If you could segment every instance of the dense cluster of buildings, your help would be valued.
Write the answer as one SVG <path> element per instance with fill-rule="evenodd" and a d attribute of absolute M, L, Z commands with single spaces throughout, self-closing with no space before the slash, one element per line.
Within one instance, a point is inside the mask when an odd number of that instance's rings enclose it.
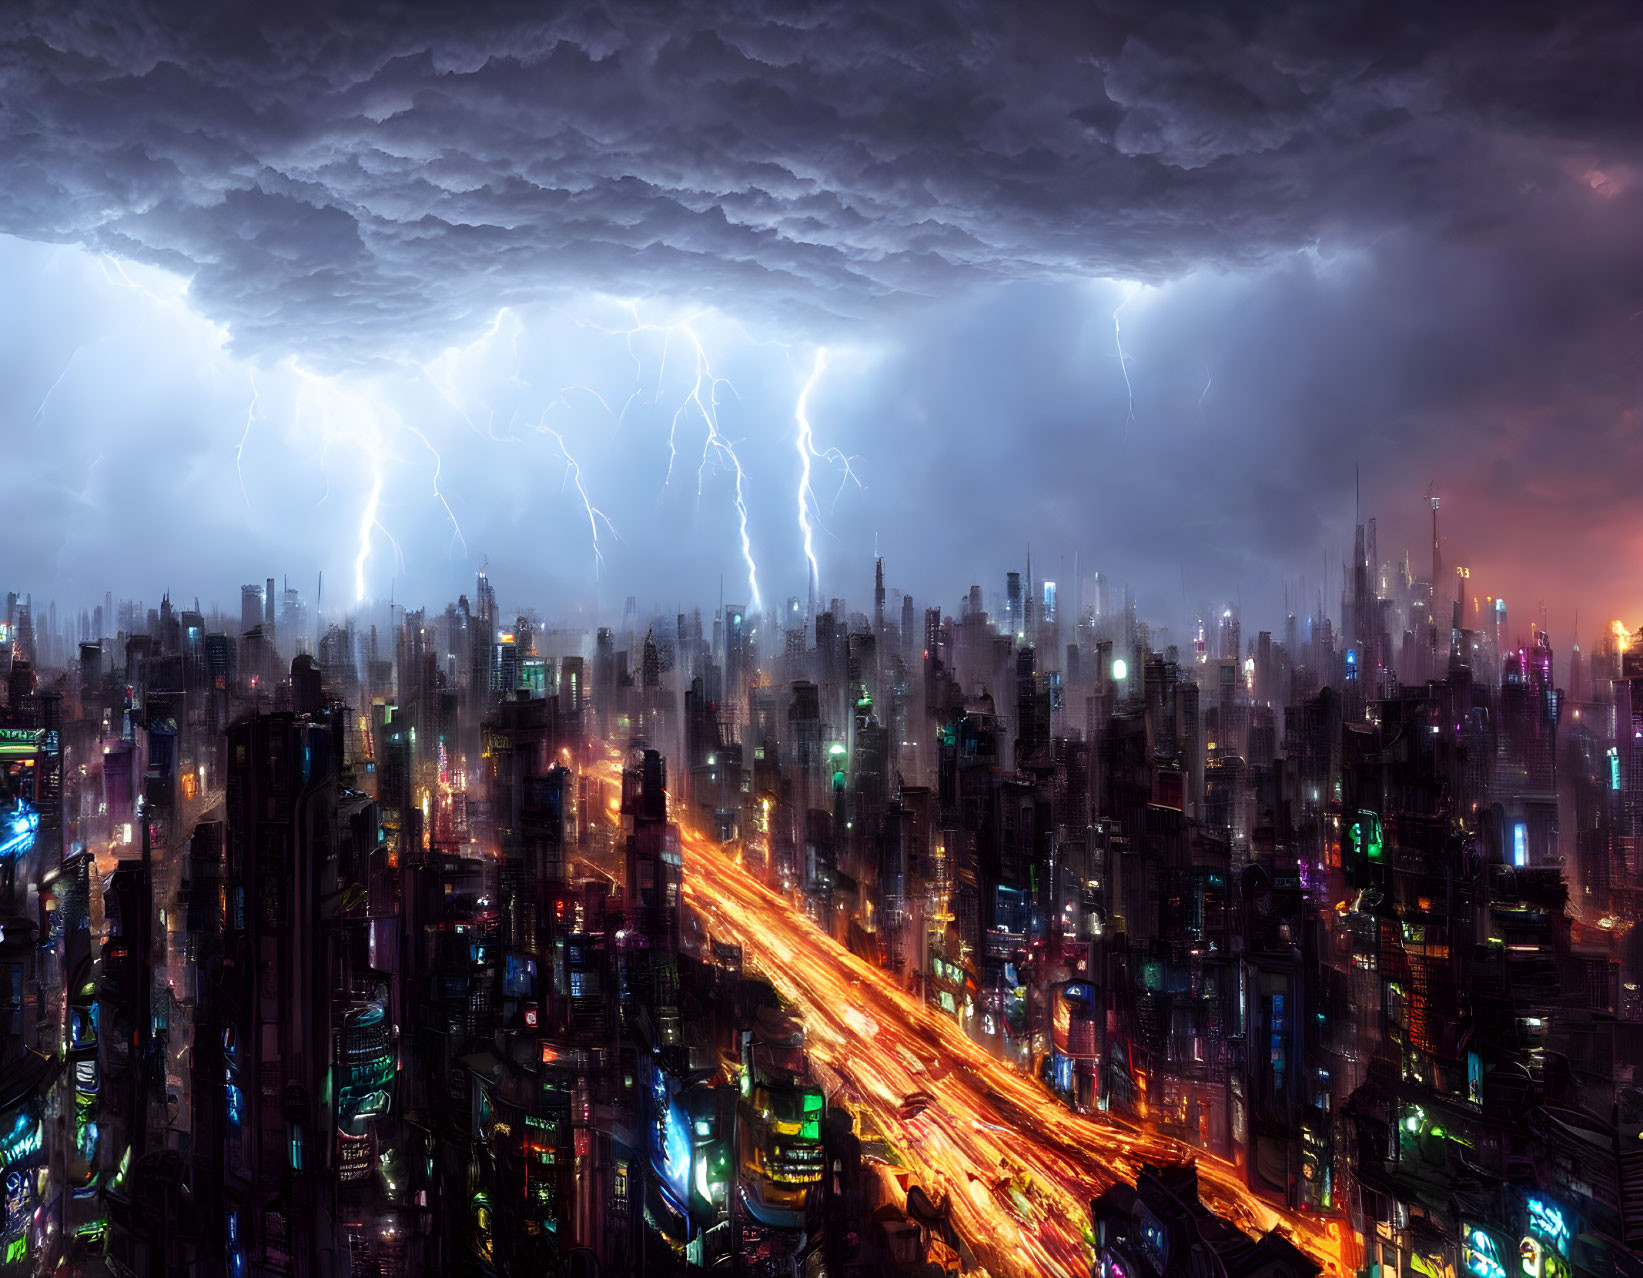
<path fill-rule="evenodd" d="M 773 956 L 744 954 L 690 896 L 680 829 L 734 849 L 744 873 L 997 1059 L 1039 1082 L 1043 1101 L 1165 1140 L 1178 1156 L 1090 1192 L 1086 1262 L 1105 1278 L 1304 1278 L 1325 1261 L 1378 1278 L 1604 1278 L 1643 1274 L 1643 931 L 1643 655 L 1623 626 L 1559 661 L 1542 626 L 1509 628 L 1504 602 L 1470 596 L 1468 576 L 1378 559 L 1373 521 L 1361 528 L 1342 592 L 1253 635 L 1223 606 L 1179 636 L 1151 628 L 1099 577 L 1068 592 L 1025 571 L 947 611 L 887 590 L 880 562 L 868 607 L 796 598 L 760 614 L 732 605 L 572 630 L 500 604 L 489 578 L 446 609 L 326 619 L 294 590 L 247 585 L 235 612 L 114 602 L 68 617 L 8 596 L 0 650 L 0 1273 L 299 1274 L 954 1273 L 976 1261 L 939 1185 L 910 1184 L 894 1148 L 918 1130 L 870 1131 L 814 1051 Z M 1340 1254 L 1320 1259 L 1203 1206 L 1191 1158 L 1223 1168 L 1274 1210 L 1339 1225 Z"/>

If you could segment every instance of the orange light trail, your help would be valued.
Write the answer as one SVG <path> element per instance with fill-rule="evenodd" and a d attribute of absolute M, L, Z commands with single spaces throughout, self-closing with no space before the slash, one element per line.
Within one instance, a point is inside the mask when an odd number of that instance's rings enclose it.
<path fill-rule="evenodd" d="M 894 975 L 855 955 L 823 932 L 785 897 L 751 877 L 731 853 L 700 832 L 680 824 L 685 896 L 718 939 L 731 940 L 803 1012 L 808 1054 L 841 1078 L 848 1106 L 869 1116 L 934 1202 L 949 1192 L 954 1224 L 978 1257 L 994 1274 L 1087 1276 L 1091 1271 L 1088 1201 L 1119 1179 L 1133 1181 L 1144 1162 L 1178 1161 L 1185 1151 L 1180 1143 L 1109 1116 L 1083 1116 L 1063 1106 L 1036 1083 L 970 1041 L 957 1024 L 900 987 Z M 1251 1231 L 1280 1228 L 1334 1276 L 1346 1274 L 1344 1225 L 1276 1207 L 1251 1193 L 1234 1166 L 1193 1150 L 1204 1203 Z M 915 1091 L 931 1097 L 922 1113 L 903 1121 L 898 1112 L 904 1097 Z"/>

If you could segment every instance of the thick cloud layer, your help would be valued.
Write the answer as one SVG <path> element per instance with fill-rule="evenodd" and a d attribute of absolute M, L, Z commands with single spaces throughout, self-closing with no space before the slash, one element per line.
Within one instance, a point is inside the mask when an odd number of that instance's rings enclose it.
<path fill-rule="evenodd" d="M 462 340 L 498 306 L 557 290 L 679 297 L 737 314 L 782 315 L 807 325 L 882 316 L 881 301 L 938 297 L 970 285 L 1063 274 L 1161 280 L 1204 264 L 1247 265 L 1315 241 L 1359 246 L 1396 227 L 1450 236 L 1497 224 L 1599 165 L 1634 161 L 1643 39 L 1628 7 L 1456 7 L 1364 3 L 1196 5 L 1174 14 L 1152 4 L 735 4 L 704 6 L 404 5 L 9 5 L 0 99 L 0 230 L 80 242 L 192 276 L 195 300 L 245 344 L 344 354 Z"/>
<path fill-rule="evenodd" d="M 1425 486 L 1436 483 L 1475 578 L 1558 611 L 1637 609 L 1638 348 L 1643 326 L 1641 25 L 1627 6 L 1217 5 L 756 5 L 387 7 L 11 5 L 0 18 L 0 232 L 107 253 L 102 269 L 7 251 L 31 311 L 8 320 L 6 412 L 31 510 L 25 560 L 88 593 L 125 579 L 109 556 L 121 493 L 154 493 L 168 583 L 194 570 L 226 583 L 260 574 L 271 556 L 351 582 L 373 468 L 387 477 L 381 536 L 365 560 L 374 597 L 396 579 L 437 595 L 490 555 L 526 589 L 590 597 L 596 525 L 606 592 L 696 597 L 744 571 L 731 459 L 712 447 L 698 488 L 705 423 L 685 413 L 694 357 L 663 317 L 716 309 L 709 354 L 735 384 L 720 424 L 747 471 L 743 505 L 768 598 L 804 591 L 792 409 L 816 342 L 843 349 L 811 403 L 820 445 L 860 456 L 861 489 L 816 461 L 824 589 L 850 587 L 876 542 L 918 590 L 951 598 L 973 577 L 998 577 L 1030 539 L 1042 561 L 1105 568 L 1170 610 L 1238 595 L 1266 607 L 1304 571 L 1311 592 L 1348 545 L 1354 470 L 1388 547 L 1419 543 Z M 112 262 L 145 262 L 190 281 L 185 304 L 142 297 Z M 293 521 L 279 503 L 287 487 L 318 507 Z M 644 298 L 640 336 L 625 311 L 609 298 Z M 347 399 L 311 381 L 340 369 Z M 159 313 L 172 314 L 181 337 L 155 336 Z"/>

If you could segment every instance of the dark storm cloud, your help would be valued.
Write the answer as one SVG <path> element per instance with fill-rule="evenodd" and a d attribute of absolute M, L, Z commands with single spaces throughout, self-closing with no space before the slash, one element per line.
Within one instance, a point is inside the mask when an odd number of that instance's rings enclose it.
<path fill-rule="evenodd" d="M 1282 603 L 1284 582 L 1306 577 L 1311 605 L 1326 571 L 1336 590 L 1351 541 L 1355 478 L 1361 476 L 1364 515 L 1379 516 L 1382 556 L 1393 561 L 1410 551 L 1417 575 L 1428 567 L 1427 484 L 1444 497 L 1447 562 L 1472 564 L 1480 590 L 1549 603 L 1564 642 L 1575 604 L 1631 614 L 1638 604 L 1635 556 L 1642 547 L 1633 491 L 1643 468 L 1639 391 L 1643 386 L 1643 252 L 1636 199 L 1617 195 L 1585 210 L 1443 244 L 1407 231 L 1384 236 L 1370 253 L 1296 257 L 1258 274 L 1204 272 L 1163 290 L 1138 293 L 1121 311 L 1136 419 L 1126 425 L 1129 390 L 1118 373 L 1111 315 L 1122 289 L 1017 288 L 923 328 L 858 389 L 869 403 L 842 410 L 848 419 L 889 424 L 898 436 L 919 439 L 922 464 L 898 472 L 899 494 L 913 512 L 942 511 L 939 547 L 929 546 L 929 525 L 908 520 L 886 542 L 894 560 L 917 558 L 922 582 L 950 563 L 1019 566 L 1030 540 L 1047 575 L 1070 574 L 1073 556 L 1133 584 L 1155 616 L 1239 598 L 1270 620 Z M 872 432 L 852 444 L 873 456 Z"/>
<path fill-rule="evenodd" d="M 522 591 L 563 598 L 590 577 L 587 513 L 565 486 L 566 445 L 624 537 L 600 543 L 611 583 L 681 603 L 741 569 L 727 475 L 665 479 L 676 404 L 689 385 L 659 389 L 663 336 L 644 339 L 641 398 L 623 341 L 583 327 L 593 292 L 716 308 L 791 348 L 719 345 L 740 390 L 724 419 L 747 464 L 751 536 L 769 598 L 803 589 L 791 413 L 813 341 L 844 349 L 810 406 L 823 444 L 860 456 L 865 489 L 824 490 L 823 579 L 843 591 L 879 545 L 915 590 L 951 600 L 972 580 L 997 581 L 1027 544 L 1064 574 L 1073 550 L 1168 609 L 1234 596 L 1277 605 L 1283 578 L 1335 572 L 1348 548 L 1355 472 L 1388 554 L 1421 545 L 1425 485 L 1438 485 L 1454 546 L 1492 589 L 1633 609 L 1643 331 L 1642 26 L 1629 5 L 1098 4 L 461 6 L 138 5 L 110 3 L 9 6 L 0 15 L 0 232 L 102 250 L 186 276 L 189 305 L 223 325 L 266 375 L 264 413 L 247 437 L 247 369 L 220 364 L 207 334 L 165 359 L 136 293 L 110 282 L 128 317 L 104 340 L 95 259 L 83 263 L 80 322 L 44 322 L 58 260 L 7 251 L 17 309 L 0 323 L 0 416 L 27 425 L 11 458 L 42 493 L 36 557 L 88 592 L 110 585 L 96 546 L 156 553 L 101 526 L 120 492 L 145 491 L 165 516 L 166 585 L 198 565 L 232 590 L 251 558 L 350 574 L 370 451 L 341 433 L 321 446 L 269 366 L 295 351 L 309 370 L 342 367 L 405 414 L 388 499 L 404 562 L 376 546 L 368 587 L 458 588 L 487 550 L 550 543 L 505 566 Z M 482 335 L 507 304 L 528 334 L 478 351 L 462 369 L 459 412 L 406 362 Z M 569 438 L 481 439 L 475 421 L 535 422 L 570 381 L 632 406 L 620 431 L 584 397 L 552 418 Z M 1153 283 L 1123 310 L 1125 366 L 1117 361 L 1111 315 L 1124 289 L 1105 280 Z M 286 488 L 321 502 L 298 529 L 286 517 Z M 452 547 L 445 498 L 475 548 Z M 48 414 L 34 407 L 66 366 Z"/>
<path fill-rule="evenodd" d="M 1637 158 L 1640 34 L 1627 7 L 1332 4 L 1201 4 L 1172 13 L 1150 4 L 581 6 L 107 5 L 8 6 L 0 66 L 0 230 L 103 248 L 191 275 L 194 300 L 249 348 L 356 356 L 459 339 L 502 303 L 597 288 L 617 295 L 673 296 L 822 331 L 983 284 L 1068 274 L 1162 280 L 1201 265 L 1246 266 L 1306 244 L 1361 245 L 1403 228 L 1438 238 L 1513 223 L 1538 201 L 1589 197 L 1588 171 L 1605 166 L 1625 180 Z"/>

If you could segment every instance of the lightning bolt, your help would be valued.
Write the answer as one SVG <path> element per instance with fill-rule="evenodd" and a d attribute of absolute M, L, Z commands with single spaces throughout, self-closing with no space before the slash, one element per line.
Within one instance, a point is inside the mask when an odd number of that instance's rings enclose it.
<path fill-rule="evenodd" d="M 616 417 L 616 429 L 619 430 L 633 402 L 643 397 L 643 361 L 634 347 L 634 337 L 641 332 L 660 332 L 664 334 L 663 367 L 665 372 L 665 356 L 666 330 L 663 326 L 645 323 L 640 317 L 637 300 L 630 299 L 622 304 L 633 317 L 633 324 L 625 329 L 615 329 L 582 316 L 567 316 L 569 320 L 579 327 L 588 328 L 607 336 L 623 337 L 628 355 L 633 360 L 635 371 L 634 386 Z M 659 396 L 660 384 L 659 380 L 656 393 L 652 398 L 652 403 Z"/>
<path fill-rule="evenodd" d="M 95 470 L 104 458 L 104 453 L 100 451 L 87 467 L 85 483 L 77 499 L 84 504 L 91 505 L 90 494 Z"/>
<path fill-rule="evenodd" d="M 201 318 L 190 311 L 187 300 L 188 286 L 186 281 L 173 277 L 167 281 L 169 292 L 158 292 L 132 277 L 120 259 L 108 252 L 98 253 L 98 262 L 107 283 L 112 287 L 138 292 L 156 306 L 178 309 L 193 316 L 197 320 Z M 230 337 L 228 328 L 207 319 L 206 326 L 219 343 L 226 345 Z M 108 271 L 111 264 L 120 278 L 116 279 Z"/>
<path fill-rule="evenodd" d="M 719 386 L 728 386 L 734 395 L 736 390 L 729 380 L 714 375 L 701 341 L 689 322 L 675 325 L 689 339 L 696 356 L 694 382 L 686 400 L 675 413 L 673 421 L 675 429 L 679 418 L 693 403 L 707 428 L 701 460 L 698 467 L 698 498 L 701 494 L 704 475 L 710 459 L 716 464 L 728 464 L 735 474 L 735 498 L 741 553 L 747 568 L 752 607 L 755 612 L 762 610 L 762 598 L 757 579 L 757 565 L 753 555 L 745 490 L 746 474 L 733 443 L 720 432 L 717 417 Z M 674 441 L 670 430 L 670 450 L 674 450 Z M 703 399 L 704 379 L 707 387 L 707 398 Z"/>
<path fill-rule="evenodd" d="M 635 322 L 626 330 L 610 328 L 584 319 L 575 322 L 612 336 L 622 336 L 635 366 L 635 385 L 616 420 L 618 429 L 633 401 L 642 395 L 643 364 L 632 342 L 638 333 L 660 333 L 663 342 L 655 385 L 649 397 L 653 404 L 660 401 L 665 383 L 669 354 L 675 334 L 687 339 L 694 356 L 694 374 L 690 388 L 671 415 L 668 436 L 668 462 L 663 487 L 669 486 L 678 459 L 678 433 L 681 421 L 698 415 L 707 430 L 699 463 L 697 494 L 700 498 L 709 465 L 728 466 L 735 475 L 735 504 L 741 553 L 747 570 L 753 608 L 762 608 L 762 595 L 757 582 L 757 565 L 752 546 L 747 499 L 748 477 L 733 442 L 720 431 L 717 413 L 721 386 L 736 394 L 734 384 L 714 373 L 706 349 L 692 323 L 696 317 L 664 324 L 642 321 L 636 300 L 625 303 Z"/>
<path fill-rule="evenodd" d="M 426 432 L 384 406 L 385 398 L 346 391 L 336 378 L 320 377 L 292 361 L 291 366 L 306 388 L 323 388 L 333 408 L 321 414 L 326 449 L 341 436 L 359 445 L 371 465 L 371 488 L 366 505 L 370 517 L 362 516 L 355 562 L 355 583 L 359 603 L 364 601 L 364 569 L 369 560 L 373 528 L 381 531 L 394 547 L 397 564 L 404 566 L 403 550 L 379 517 L 383 481 L 382 466 L 391 427 L 413 436 L 435 461 L 429 486 L 451 525 L 450 548 L 460 544 L 464 557 L 469 553 L 463 529 L 441 485 L 443 457 Z M 507 307 L 500 308 L 489 329 L 466 347 L 450 347 L 431 363 L 396 361 L 401 367 L 415 368 L 476 435 L 480 432 L 455 396 L 454 367 L 478 348 L 494 340 L 511 313 Z M 340 432 L 333 426 L 339 420 L 350 424 Z M 249 432 L 255 398 L 245 428 Z M 517 353 L 518 327 L 512 335 Z M 329 476 L 324 497 L 329 495 Z"/>
<path fill-rule="evenodd" d="M 462 387 L 464 365 L 475 355 L 498 340 L 507 325 L 512 357 L 512 370 L 505 382 L 527 388 L 532 384 L 518 375 L 519 345 L 523 327 L 518 316 L 506 307 L 500 309 L 487 330 L 469 344 L 447 348 L 435 361 L 413 364 L 433 389 L 475 434 L 502 443 L 520 443 L 513 429 L 519 417 L 516 409 L 511 415 L 502 435 L 496 431 L 497 410 L 484 400 L 476 401 L 486 414 L 486 425 L 482 430 L 469 411 Z M 547 416 L 556 408 L 570 408 L 568 396 L 573 392 L 588 395 L 619 425 L 639 391 L 631 393 L 619 416 L 601 393 L 585 383 L 561 387 L 559 395 L 544 408 L 535 430 L 553 436 L 566 463 L 565 484 L 574 483 L 589 521 L 594 543 L 596 575 L 604 563 L 599 543 L 599 527 L 601 522 L 612 536 L 621 539 L 610 520 L 590 499 L 579 462 L 570 453 L 562 433 L 547 425 Z M 451 508 L 438 486 L 440 469 L 435 467 L 435 491 L 453 525 L 454 537 L 462 542 L 464 554 L 468 548 Z M 642 329 L 635 304 L 631 304 L 636 328 L 626 333 L 628 353 L 634 359 L 636 380 L 642 375 L 642 364 L 633 345 L 633 332 Z M 407 426 L 436 458 L 439 468 L 443 463 L 426 434 Z M 589 322 L 585 325 L 612 334 L 620 332 Z"/>
<path fill-rule="evenodd" d="M 608 402 L 598 392 L 582 383 L 561 388 L 559 396 L 545 407 L 534 429 L 553 437 L 566 464 L 566 470 L 561 489 L 563 493 L 565 483 L 574 482 L 589 522 L 595 559 L 595 575 L 597 579 L 604 564 L 603 554 L 599 547 L 599 523 L 603 523 L 612 536 L 621 541 L 620 535 L 604 511 L 593 504 L 584 483 L 579 462 L 570 454 L 562 433 L 547 425 L 547 416 L 555 408 L 571 408 L 567 396 L 573 391 L 585 393 L 595 399 L 610 416 L 615 417 Z"/>
<path fill-rule="evenodd" d="M 604 564 L 604 558 L 599 546 L 599 523 L 603 523 L 613 537 L 621 541 L 620 535 L 606 514 L 592 503 L 583 482 L 579 463 L 569 452 L 562 434 L 546 424 L 546 408 L 537 426 L 538 430 L 553 437 L 566 463 L 565 479 L 561 483 L 574 482 L 588 519 L 594 554 L 596 580 Z"/>
<path fill-rule="evenodd" d="M 797 495 L 798 520 L 809 570 L 812 601 L 819 593 L 819 568 L 814 546 L 813 506 L 819 505 L 813 489 L 813 461 L 838 465 L 843 472 L 829 512 L 833 511 L 847 483 L 854 482 L 859 489 L 863 485 L 852 464 L 857 460 L 834 447 L 821 451 L 816 448 L 808 410 L 809 400 L 827 367 L 827 349 L 818 346 L 811 370 L 799 393 L 794 414 L 798 429 L 794 440 L 800 461 L 800 477 Z"/>
<path fill-rule="evenodd" d="M 627 330 L 624 335 L 628 354 L 633 359 L 635 367 L 635 381 L 634 388 L 625 402 L 616 422 L 616 431 L 620 430 L 629 408 L 642 393 L 641 380 L 643 376 L 643 363 L 633 346 L 633 337 L 640 324 L 637 303 L 631 303 L 630 307 L 634 318 L 635 328 Z"/>
<path fill-rule="evenodd" d="M 512 317 L 513 322 L 510 341 L 515 370 L 506 381 L 527 388 L 530 384 L 518 377 L 518 346 L 522 325 L 517 316 L 506 306 L 499 308 L 489 328 L 467 345 L 447 347 L 435 360 L 424 362 L 411 361 L 408 365 L 420 372 L 435 391 L 475 434 L 495 440 L 494 425 L 495 410 L 482 399 L 479 405 L 489 413 L 490 423 L 485 432 L 481 432 L 461 402 L 457 379 L 461 365 L 483 348 L 489 346 L 501 332 L 505 321 Z"/>
<path fill-rule="evenodd" d="M 636 387 L 629 395 L 616 419 L 615 430 L 619 432 L 624 422 L 628 411 L 635 399 L 639 398 L 641 391 Z"/>
<path fill-rule="evenodd" d="M 676 409 L 670 421 L 668 440 L 669 460 L 663 487 L 668 487 L 677 459 L 677 434 L 680 418 L 688 412 L 693 400 L 709 424 L 710 433 L 716 433 L 715 417 L 703 407 L 700 395 L 705 354 L 688 320 L 681 323 L 663 324 L 645 321 L 640 317 L 638 300 L 629 299 L 622 304 L 634 319 L 628 328 L 614 328 L 585 317 L 569 317 L 576 325 L 613 337 L 622 337 L 635 369 L 634 386 L 618 414 L 614 414 L 618 432 L 634 402 L 645 398 L 643 362 L 634 345 L 634 338 L 641 333 L 652 333 L 661 335 L 661 350 L 656 381 L 647 398 L 651 404 L 659 403 L 666 376 L 669 348 L 673 334 L 677 331 L 685 332 L 691 340 L 698 358 L 695 386 Z M 710 374 L 710 399 L 715 398 L 719 381 Z M 599 396 L 608 413 L 610 406 Z"/>
<path fill-rule="evenodd" d="M 442 491 L 439 482 L 443 466 L 443 457 L 429 440 L 424 432 L 406 423 L 402 423 L 408 431 L 417 437 L 423 445 L 433 456 L 436 464 L 432 478 L 432 490 L 445 512 L 453 528 L 451 543 L 461 542 L 463 556 L 468 555 L 468 548 L 460 525 L 448 501 Z"/>
<path fill-rule="evenodd" d="M 379 466 L 374 466 L 372 472 L 372 482 L 369 494 L 362 510 L 358 530 L 358 546 L 354 563 L 354 572 L 357 604 L 363 603 L 366 596 L 365 569 L 371 553 L 371 534 L 373 529 L 381 526 L 377 518 L 383 485 L 383 476 Z"/>
<path fill-rule="evenodd" d="M 739 517 L 739 532 L 742 555 L 747 566 L 752 606 L 755 613 L 762 611 L 762 599 L 757 580 L 757 567 L 753 557 L 748 527 L 748 519 L 744 491 L 744 473 L 732 450 L 727 449 L 735 465 L 736 480 L 735 487 L 735 502 Z"/>
<path fill-rule="evenodd" d="M 826 348 L 818 346 L 810 374 L 803 386 L 796 402 L 795 417 L 798 428 L 796 442 L 801 468 L 797 497 L 797 512 L 809 577 L 808 581 L 809 603 L 813 604 L 819 589 L 819 566 L 815 552 L 813 530 L 809 516 L 809 506 L 814 497 L 811 487 L 812 459 L 815 455 L 812 428 L 807 415 L 807 400 L 826 367 Z"/>
<path fill-rule="evenodd" d="M 1128 426 L 1135 422 L 1133 388 L 1128 371 L 1127 360 L 1122 347 L 1119 314 L 1123 309 L 1141 290 L 1141 284 L 1131 284 L 1127 288 L 1124 296 L 1112 314 L 1115 338 L 1115 347 L 1126 387 L 1127 397 L 1127 412 L 1125 424 L 1126 438 Z"/>
<path fill-rule="evenodd" d="M 718 460 L 714 450 L 721 450 L 728 454 L 730 461 L 739 467 L 733 448 L 719 431 L 717 422 L 718 392 L 721 385 L 729 387 L 733 395 L 737 393 L 730 382 L 713 374 L 702 345 L 694 330 L 687 326 L 683 329 L 694 347 L 696 357 L 695 380 L 684 407 L 694 404 L 700 413 L 707 428 L 702 457 L 698 467 L 698 498 L 701 494 L 705 470 L 711 456 Z M 702 397 L 704 376 L 708 384 L 706 402 Z"/>
<path fill-rule="evenodd" d="M 590 396 L 596 400 L 609 416 L 615 418 L 616 414 L 612 411 L 608 402 L 595 390 L 585 384 L 574 384 L 561 389 L 561 399 L 571 391 L 580 391 Z"/>
<path fill-rule="evenodd" d="M 334 377 L 325 377 L 304 368 L 294 357 L 285 362 L 301 384 L 296 408 L 299 416 L 316 418 L 323 436 L 322 457 L 339 438 L 354 445 L 368 466 L 370 485 L 358 522 L 354 572 L 357 604 L 366 600 L 366 569 L 371 557 L 373 530 L 381 530 L 395 548 L 397 562 L 403 559 L 397 542 L 379 519 L 384 481 L 383 460 L 387 450 L 385 436 L 373 399 L 346 391 Z"/>
<path fill-rule="evenodd" d="M 618 432 L 635 403 L 660 404 L 668 387 L 669 363 L 677 342 L 688 342 L 694 372 L 669 421 L 667 464 L 663 487 L 669 487 L 679 459 L 681 427 L 700 419 L 704 432 L 697 470 L 697 497 L 701 498 L 709 468 L 731 470 L 740 552 L 746 568 L 752 606 L 763 608 L 751 531 L 749 501 L 751 478 L 739 457 L 739 442 L 725 435 L 718 417 L 725 390 L 736 395 L 735 385 L 715 372 L 704 342 L 694 326 L 695 316 L 658 323 L 643 319 L 638 301 L 630 298 L 619 303 L 632 318 L 630 326 L 609 326 L 586 316 L 566 316 L 572 323 L 622 340 L 634 369 L 634 382 L 618 410 L 613 409 L 613 400 L 585 383 L 563 387 L 558 397 L 545 408 L 535 430 L 554 435 L 567 467 L 565 484 L 575 484 L 595 537 L 596 571 L 603 563 L 599 528 L 620 539 L 610 520 L 591 500 L 580 464 L 569 452 L 563 435 L 546 424 L 550 410 L 569 407 L 567 396 L 573 391 L 591 396 L 612 419 Z M 496 411 L 481 401 L 478 406 L 488 411 L 487 425 L 480 427 L 461 386 L 463 365 L 470 356 L 501 337 L 509 320 L 516 365 L 520 338 L 519 318 L 503 307 L 485 333 L 466 346 L 448 348 L 435 361 L 413 365 L 432 388 L 475 434 L 502 442 L 514 442 L 511 428 L 500 437 L 495 429 Z M 838 450 L 817 451 L 813 438 L 805 439 L 806 456 L 841 466 L 840 494 L 849 482 L 861 483 L 850 458 Z M 638 339 L 641 334 L 659 334 L 661 349 L 654 386 L 648 384 Z M 808 473 L 805 480 L 806 522 L 816 505 Z M 515 375 L 508 380 L 520 385 L 530 385 Z M 813 528 L 810 539 L 810 557 L 814 559 Z M 421 436 L 424 446 L 434 451 L 426 436 Z M 439 493 L 448 515 L 451 509 Z"/>
<path fill-rule="evenodd" d="M 249 373 L 252 397 L 248 407 L 244 429 L 235 454 L 237 476 L 248 514 L 252 511 L 243 476 L 242 462 L 243 454 L 252 426 L 258 400 L 258 390 L 254 372 Z"/>
<path fill-rule="evenodd" d="M 58 376 L 52 383 L 41 400 L 30 420 L 31 425 L 35 422 L 40 420 L 50 399 L 66 377 L 75 359 L 84 349 L 84 345 L 75 347 L 64 364 Z"/>
<path fill-rule="evenodd" d="M 389 542 L 393 549 L 396 568 L 399 572 L 403 573 L 406 561 L 400 544 L 387 527 L 378 520 L 373 522 L 373 527 L 383 535 Z"/>
<path fill-rule="evenodd" d="M 118 258 L 106 253 L 99 253 L 98 261 L 106 280 L 111 286 L 125 288 L 145 292 L 152 298 L 159 300 L 157 296 L 148 290 L 142 288 L 133 280 Z M 108 266 L 111 262 L 121 278 L 116 282 L 108 272 Z"/>

